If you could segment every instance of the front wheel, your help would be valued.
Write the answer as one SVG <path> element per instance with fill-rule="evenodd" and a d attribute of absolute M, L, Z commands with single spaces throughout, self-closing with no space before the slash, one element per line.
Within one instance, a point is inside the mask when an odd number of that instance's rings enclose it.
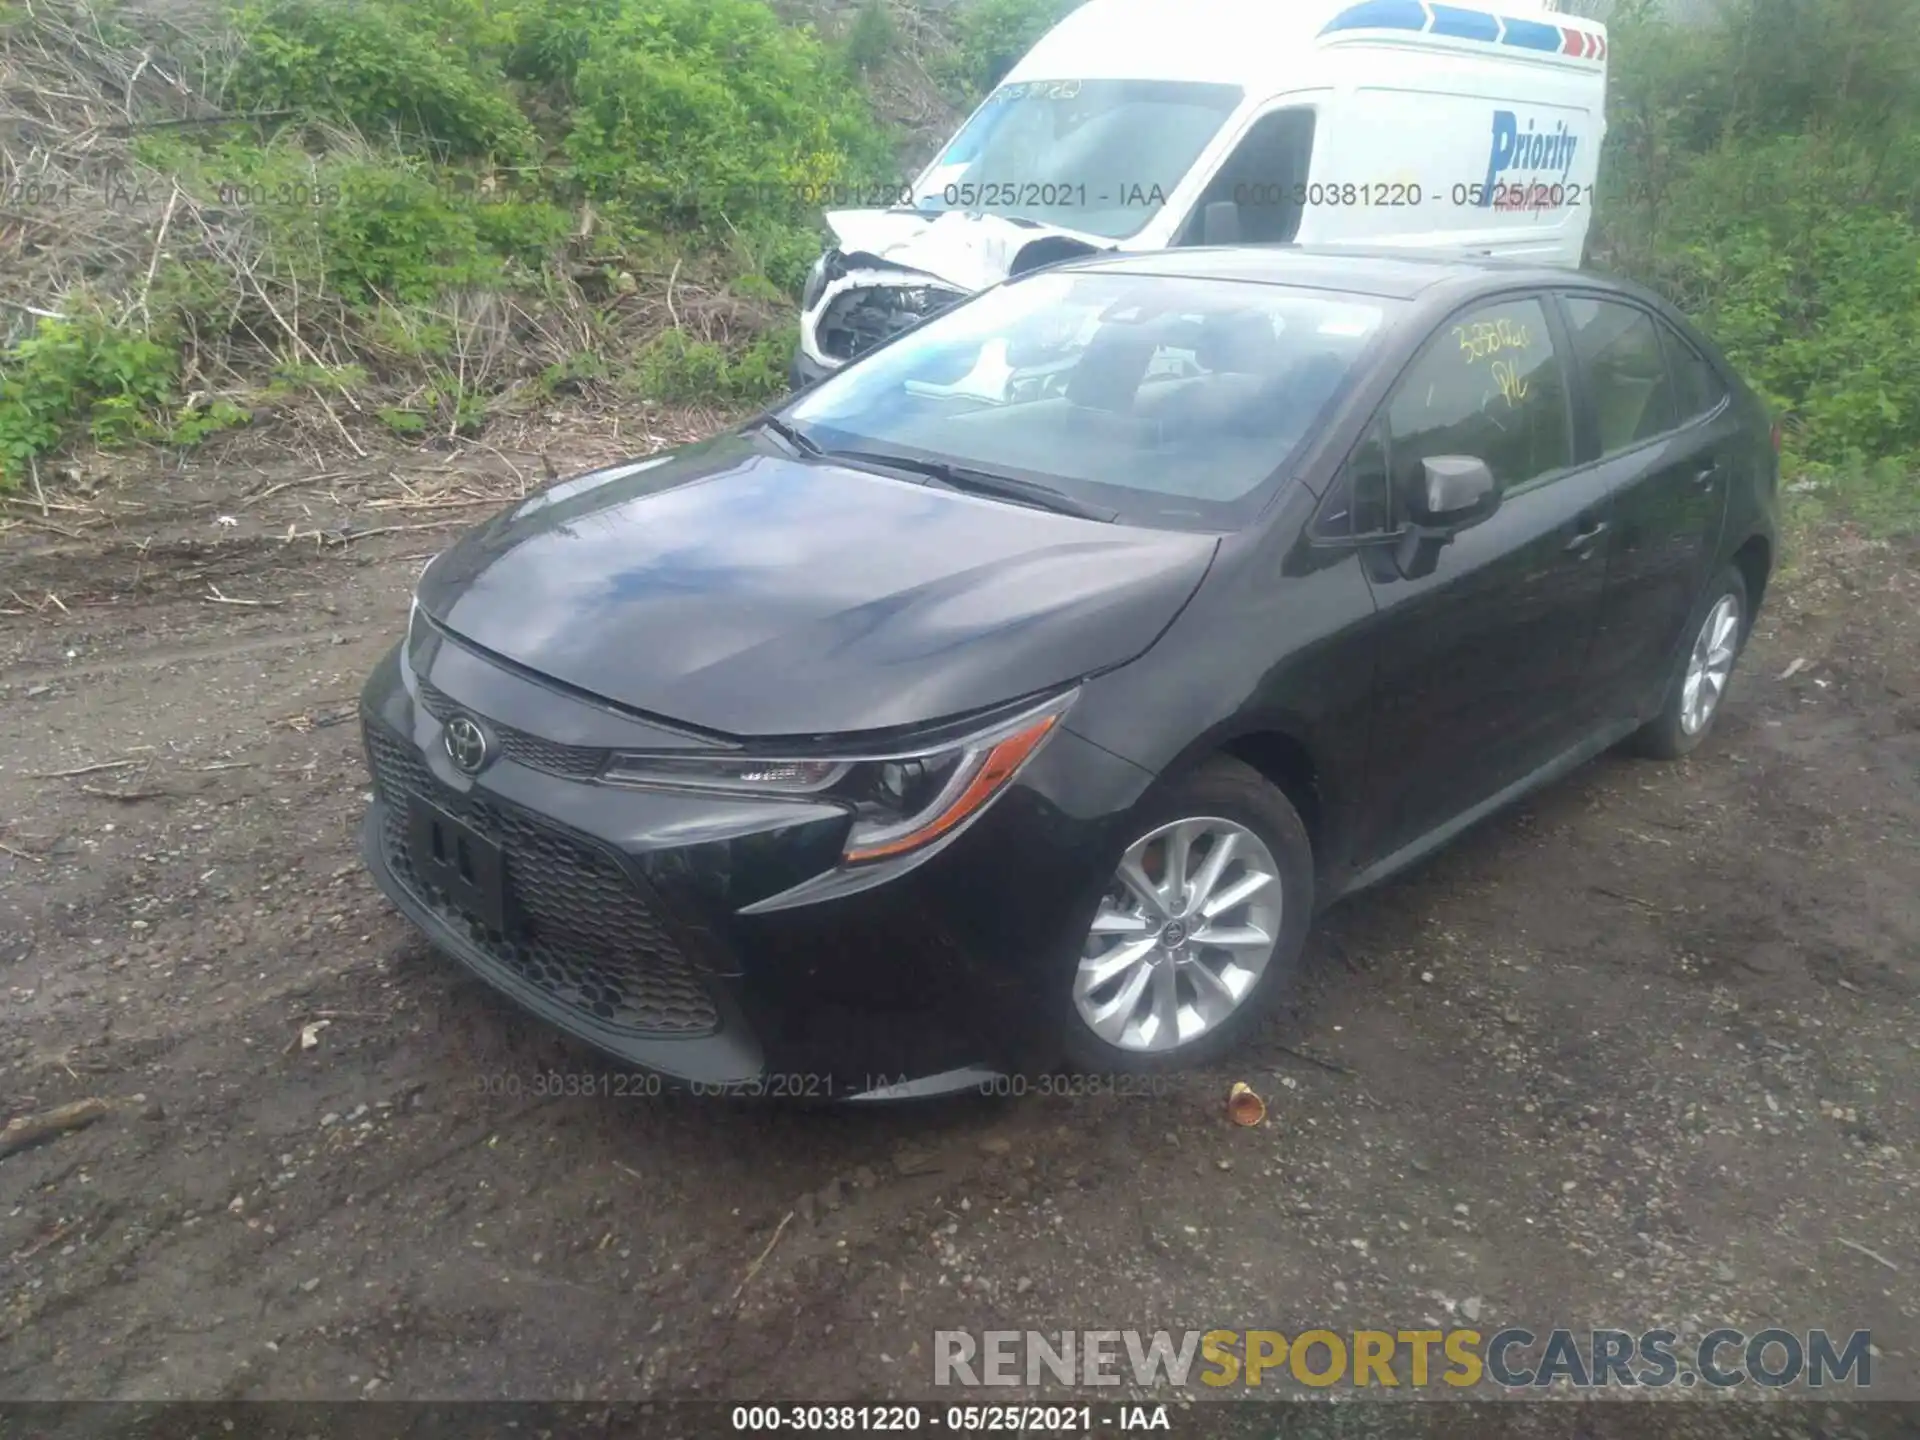
<path fill-rule="evenodd" d="M 1720 573 L 1690 620 L 1691 639 L 1670 676 L 1661 712 L 1632 738 L 1632 749 L 1651 758 L 1670 760 L 1688 755 L 1706 738 L 1719 712 L 1721 700 L 1750 628 L 1747 590 L 1739 568 L 1730 565 Z"/>
<path fill-rule="evenodd" d="M 1314 869 L 1308 833 L 1285 795 L 1246 764 L 1218 756 L 1151 795 L 1129 824 L 1126 844 L 1094 909 L 1077 953 L 1057 972 L 1065 1050 L 1070 1061 L 1090 1072 L 1145 1073 L 1177 1069 L 1214 1059 L 1247 1035 L 1283 994 L 1297 967 L 1313 909 Z"/>

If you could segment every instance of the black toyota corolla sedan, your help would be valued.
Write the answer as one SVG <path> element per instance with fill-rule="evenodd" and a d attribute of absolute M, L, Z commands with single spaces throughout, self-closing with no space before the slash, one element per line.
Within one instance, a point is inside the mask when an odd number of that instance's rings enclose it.
<path fill-rule="evenodd" d="M 1086 1077 L 1132 1076 L 1211 1058 L 1248 1033 L 1287 985 L 1315 911 L 1398 870 L 1503 805 L 1624 740 L 1658 758 L 1684 755 L 1706 736 L 1765 589 L 1774 552 L 1778 435 L 1755 396 L 1686 320 L 1644 290 L 1573 272 L 1359 253 L 1196 249 L 1067 263 L 982 292 L 732 432 L 555 484 L 468 534 L 423 572 L 408 633 L 367 682 L 362 711 L 375 792 L 363 850 L 380 885 L 433 942 L 529 1010 L 633 1067 L 719 1090 L 884 1098 L 993 1085 L 1058 1064 Z"/>

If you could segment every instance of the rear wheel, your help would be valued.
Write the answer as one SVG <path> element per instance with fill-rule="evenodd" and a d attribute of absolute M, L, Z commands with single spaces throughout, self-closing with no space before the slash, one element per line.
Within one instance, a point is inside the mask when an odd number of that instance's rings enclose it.
<path fill-rule="evenodd" d="M 1060 973 L 1065 1051 L 1072 1062 L 1088 1071 L 1137 1073 L 1178 1069 L 1215 1058 L 1248 1034 L 1283 994 L 1296 970 L 1313 908 L 1313 862 L 1306 830 L 1286 796 L 1247 765 L 1219 756 L 1150 796 L 1137 813 L 1078 949 Z"/>
<path fill-rule="evenodd" d="M 1747 592 L 1740 570 L 1729 565 L 1716 579 L 1690 620 L 1690 642 L 1674 667 L 1661 713 L 1632 737 L 1631 748 L 1651 758 L 1672 760 L 1689 754 L 1705 739 L 1718 715 L 1722 698 L 1750 628 Z"/>

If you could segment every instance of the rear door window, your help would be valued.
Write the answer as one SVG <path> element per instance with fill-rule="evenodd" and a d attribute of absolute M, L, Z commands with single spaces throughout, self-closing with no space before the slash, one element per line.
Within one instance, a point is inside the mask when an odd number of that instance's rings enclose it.
<path fill-rule="evenodd" d="M 1673 385 L 1669 377 L 1658 324 L 1652 315 L 1637 306 L 1580 294 L 1564 298 L 1570 337 L 1593 409 L 1601 456 L 1616 454 L 1674 429 L 1677 423 Z"/>
<path fill-rule="evenodd" d="M 1674 377 L 1679 422 L 1685 424 L 1711 413 L 1728 398 L 1727 387 L 1715 367 L 1669 325 L 1661 324 L 1660 329 L 1666 343 L 1666 350 Z"/>

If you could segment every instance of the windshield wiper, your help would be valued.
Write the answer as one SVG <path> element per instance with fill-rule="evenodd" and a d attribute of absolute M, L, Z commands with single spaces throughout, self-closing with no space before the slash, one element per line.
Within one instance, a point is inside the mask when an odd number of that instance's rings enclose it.
<path fill-rule="evenodd" d="M 803 455 L 818 458 L 824 453 L 821 447 L 801 430 L 771 414 L 762 414 L 751 422 L 751 427 L 763 427 L 772 431 Z"/>
<path fill-rule="evenodd" d="M 934 482 L 957 492 L 988 496 L 1089 520 L 1112 522 L 1119 512 L 1085 502 L 1052 487 L 1006 475 L 969 468 L 942 461 L 920 459 L 882 452 L 834 449 L 824 452 L 827 458 L 888 467 L 921 475 Z"/>

